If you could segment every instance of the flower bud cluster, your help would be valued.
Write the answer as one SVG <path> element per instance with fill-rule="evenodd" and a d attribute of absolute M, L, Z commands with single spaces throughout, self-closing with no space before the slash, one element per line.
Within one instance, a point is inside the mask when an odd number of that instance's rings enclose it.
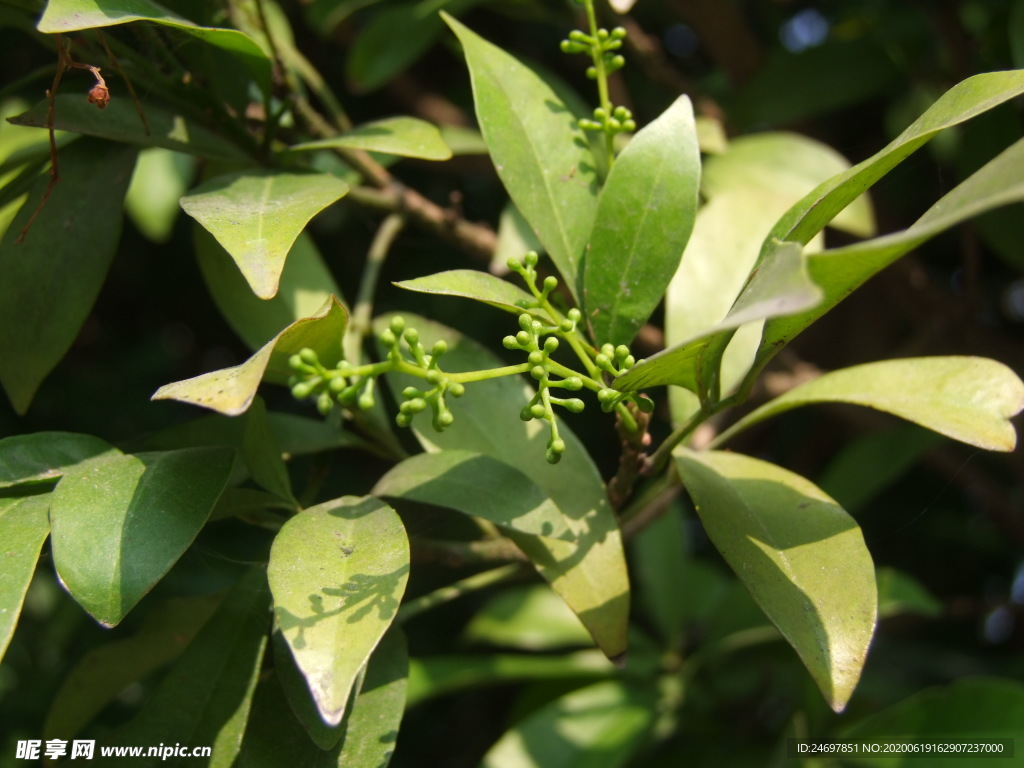
<path fill-rule="evenodd" d="M 605 77 L 625 66 L 625 58 L 617 52 L 621 48 L 627 33 L 623 27 L 616 27 L 610 31 L 603 28 L 597 29 L 594 34 L 588 34 L 580 30 L 573 30 L 560 45 L 562 52 L 570 54 L 588 53 L 594 63 L 586 72 L 588 78 L 601 81 L 603 93 Z M 630 110 L 623 106 L 613 107 L 609 104 L 604 104 L 593 111 L 593 119 L 583 118 L 577 122 L 582 130 L 602 131 L 610 135 L 622 132 L 632 132 L 636 130 L 636 124 Z"/>

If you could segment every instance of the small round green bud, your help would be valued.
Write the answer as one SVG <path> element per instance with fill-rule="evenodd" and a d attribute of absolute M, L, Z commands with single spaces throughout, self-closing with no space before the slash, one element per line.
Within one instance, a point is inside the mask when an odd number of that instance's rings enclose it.
<path fill-rule="evenodd" d="M 507 259 L 506 264 L 509 269 L 515 272 L 517 272 L 521 270 L 523 266 L 520 260 L 516 257 L 512 256 Z"/>
<path fill-rule="evenodd" d="M 405 413 L 399 412 L 401 413 L 397 414 L 395 420 L 397 425 L 404 428 L 409 427 L 412 421 L 412 417 Z"/>
<path fill-rule="evenodd" d="M 610 365 L 610 361 L 608 356 L 602 352 L 596 355 L 594 359 L 595 363 L 599 368 L 603 369 L 607 369 Z"/>
<path fill-rule="evenodd" d="M 411 347 L 419 342 L 419 338 L 418 331 L 413 328 L 408 328 L 402 333 L 403 337 Z"/>
<path fill-rule="evenodd" d="M 540 381 L 544 379 L 548 375 L 546 370 L 543 366 L 537 365 L 531 369 L 530 374 L 535 380 Z"/>
<path fill-rule="evenodd" d="M 519 347 L 524 348 L 528 347 L 532 341 L 532 336 L 528 332 L 524 330 L 517 333 L 515 339 Z"/>
<path fill-rule="evenodd" d="M 568 310 L 567 315 L 568 319 L 575 323 L 579 322 L 582 318 L 582 314 L 579 309 L 574 307 Z"/>
<path fill-rule="evenodd" d="M 319 361 L 316 351 L 310 348 L 304 348 L 299 352 L 299 356 L 304 363 L 311 365 L 317 365 Z"/>
<path fill-rule="evenodd" d="M 613 345 L 609 343 L 606 343 L 601 346 L 600 352 L 606 356 L 606 357 L 611 358 L 615 355 L 615 349 Z"/>
<path fill-rule="evenodd" d="M 581 413 L 585 409 L 585 404 L 583 400 L 577 398 L 565 399 L 562 404 L 566 409 L 575 414 Z"/>
<path fill-rule="evenodd" d="M 320 393 L 317 399 L 317 409 L 321 415 L 326 416 L 331 412 L 334 404 L 332 398 L 328 392 L 325 391 Z"/>
<path fill-rule="evenodd" d="M 618 345 L 615 349 L 615 355 L 618 360 L 623 360 L 629 356 L 630 352 L 629 348 L 624 345 Z"/>
<path fill-rule="evenodd" d="M 431 354 L 435 359 L 445 354 L 448 348 L 447 343 L 443 340 L 439 340 L 433 345 Z"/>
<path fill-rule="evenodd" d="M 608 39 L 610 34 L 608 30 L 604 28 L 602 28 L 597 31 L 597 36 L 599 40 L 603 41 Z"/>
<path fill-rule="evenodd" d="M 427 408 L 427 402 L 422 398 L 415 398 L 403 403 L 403 406 L 406 406 L 409 413 L 413 414 L 421 412 Z"/>
<path fill-rule="evenodd" d="M 427 370 L 426 377 L 426 381 L 432 385 L 436 386 L 441 383 L 443 376 L 441 372 L 435 369 Z"/>
<path fill-rule="evenodd" d="M 528 358 L 528 362 L 533 365 L 539 365 L 543 363 L 545 359 L 543 352 L 539 350 L 534 350 L 529 354 Z"/>
<path fill-rule="evenodd" d="M 625 64 L 625 58 L 621 55 L 615 55 L 608 61 L 608 66 L 611 71 L 615 71 L 622 68 Z"/>
<path fill-rule="evenodd" d="M 532 319 L 529 314 L 519 314 L 518 321 L 520 327 L 523 331 L 527 331 L 531 330 L 532 326 Z"/>
<path fill-rule="evenodd" d="M 536 320 L 532 322 L 531 329 L 534 335 L 540 335 L 543 330 L 543 324 L 539 321 Z"/>
<path fill-rule="evenodd" d="M 396 334 L 389 329 L 385 329 L 380 335 L 379 338 L 382 344 L 386 346 L 391 347 L 395 345 L 397 341 Z"/>
<path fill-rule="evenodd" d="M 454 416 L 450 411 L 447 410 L 437 413 L 433 421 L 434 428 L 440 431 L 452 425 L 454 421 Z"/>
<path fill-rule="evenodd" d="M 564 380 L 563 384 L 565 389 L 576 391 L 582 389 L 583 385 L 582 379 L 578 377 L 569 377 Z"/>
<path fill-rule="evenodd" d="M 571 30 L 568 36 L 569 40 L 576 42 L 586 42 L 590 40 L 590 38 L 587 34 L 580 30 Z"/>
<path fill-rule="evenodd" d="M 574 327 L 574 323 L 570 320 L 567 319 L 560 322 L 558 327 L 560 331 L 564 333 L 568 333 L 572 331 Z"/>
<path fill-rule="evenodd" d="M 536 267 L 539 261 L 539 254 L 535 251 L 528 251 L 524 257 L 524 263 L 528 268 L 532 268 Z"/>
<path fill-rule="evenodd" d="M 628 355 L 622 362 L 622 368 L 627 369 L 632 368 L 635 364 L 635 359 L 632 355 Z"/>
<path fill-rule="evenodd" d="M 558 279 L 554 276 L 549 275 L 544 279 L 543 283 L 543 287 L 545 291 L 549 292 L 553 290 L 557 287 L 558 283 Z"/>
<path fill-rule="evenodd" d="M 637 130 L 637 126 L 635 122 L 631 119 L 623 122 L 622 127 L 625 132 L 634 132 Z"/>
<path fill-rule="evenodd" d="M 613 401 L 619 394 L 617 391 L 607 388 L 605 388 L 598 391 L 597 396 L 598 400 L 603 404 Z"/>
<path fill-rule="evenodd" d="M 546 416 L 546 412 L 544 406 L 538 403 L 534 403 L 530 408 L 530 412 L 532 417 L 536 419 L 542 419 Z"/>
<path fill-rule="evenodd" d="M 622 40 L 627 36 L 627 32 L 625 28 L 618 26 L 611 30 L 611 37 L 615 39 Z"/>
<path fill-rule="evenodd" d="M 520 417 L 522 421 L 526 422 L 530 421 L 534 418 L 529 405 L 520 410 Z"/>
<path fill-rule="evenodd" d="M 593 114 L 594 118 L 598 120 L 603 122 L 608 116 L 606 112 L 603 108 L 599 107 L 594 109 Z"/>
<path fill-rule="evenodd" d="M 403 398 L 408 399 L 420 398 L 424 396 L 424 393 L 416 387 L 409 386 L 402 390 L 402 394 Z"/>
<path fill-rule="evenodd" d="M 374 397 L 371 393 L 367 392 L 358 397 L 358 407 L 362 410 L 366 411 L 372 409 L 375 403 Z"/>
<path fill-rule="evenodd" d="M 315 383 L 308 381 L 302 381 L 291 388 L 292 395 L 297 399 L 302 400 L 310 396 L 315 388 Z"/>
<path fill-rule="evenodd" d="M 354 403 L 358 395 L 358 391 L 357 386 L 353 385 L 345 388 L 342 392 L 337 395 L 337 400 L 344 405 L 350 405 Z"/>
<path fill-rule="evenodd" d="M 299 354 L 295 354 L 290 357 L 288 362 L 291 369 L 297 372 L 303 372 L 306 367 Z"/>
<path fill-rule="evenodd" d="M 575 47 L 572 42 L 566 39 L 560 42 L 560 50 L 564 53 L 568 54 L 577 52 L 574 49 Z"/>
<path fill-rule="evenodd" d="M 345 379 L 340 377 L 336 377 L 329 380 L 328 384 L 328 388 L 332 393 L 336 394 L 342 391 L 347 385 Z"/>
<path fill-rule="evenodd" d="M 559 345 L 558 339 L 554 337 L 548 337 L 544 343 L 544 351 L 550 354 L 556 351 Z"/>
<path fill-rule="evenodd" d="M 465 391 L 465 387 L 462 383 L 458 382 L 451 382 L 448 388 L 448 392 L 454 397 L 460 397 L 464 395 Z"/>
<path fill-rule="evenodd" d="M 401 335 L 405 327 L 405 322 L 402 316 L 397 315 L 391 318 L 389 326 L 393 334 L 397 337 Z"/>
<path fill-rule="evenodd" d="M 505 348 L 511 350 L 518 349 L 519 345 L 515 336 L 508 335 L 503 338 L 502 343 Z"/>

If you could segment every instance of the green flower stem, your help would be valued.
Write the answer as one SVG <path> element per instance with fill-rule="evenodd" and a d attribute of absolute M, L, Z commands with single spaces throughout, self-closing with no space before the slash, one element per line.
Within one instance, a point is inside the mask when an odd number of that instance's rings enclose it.
<path fill-rule="evenodd" d="M 528 363 L 520 364 L 491 369 L 459 373 L 446 373 L 445 376 L 451 381 L 464 384 L 507 376 L 520 374 L 528 372 L 532 366 Z"/>
<path fill-rule="evenodd" d="M 485 589 L 519 574 L 524 571 L 524 566 L 518 562 L 475 574 L 450 585 L 445 586 L 426 594 L 408 601 L 400 607 L 397 616 L 398 622 L 404 622 L 430 609 L 447 603 L 464 595 Z"/>
<path fill-rule="evenodd" d="M 401 214 L 393 213 L 384 218 L 370 246 L 360 285 L 358 295 L 346 336 L 344 346 L 346 359 L 357 365 L 361 359 L 362 342 L 372 326 L 373 301 L 382 267 L 392 245 L 404 226 L 405 220 Z"/>
<path fill-rule="evenodd" d="M 600 104 L 606 115 L 611 115 L 613 111 L 608 89 L 608 77 L 605 67 L 604 56 L 600 48 L 595 46 L 591 50 L 591 57 L 595 67 Z M 614 130 L 605 120 L 603 131 L 607 162 L 607 167 L 611 168 L 615 158 L 614 147 Z M 596 41 L 598 38 L 598 24 L 594 7 L 592 0 L 585 0 L 584 4 L 586 11 L 591 35 Z"/>

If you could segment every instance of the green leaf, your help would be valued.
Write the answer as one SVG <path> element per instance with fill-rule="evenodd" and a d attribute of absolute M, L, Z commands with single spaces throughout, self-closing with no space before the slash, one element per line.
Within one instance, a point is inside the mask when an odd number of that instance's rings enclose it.
<path fill-rule="evenodd" d="M 777 199 L 785 208 L 776 215 L 776 219 L 816 186 L 849 169 L 850 163 L 835 150 L 827 145 L 800 134 L 784 132 L 767 132 L 736 138 L 730 142 L 726 151 L 707 160 L 702 171 L 701 193 L 712 200 L 720 195 L 755 189 Z M 833 227 L 860 237 L 869 237 L 876 233 L 869 197 L 861 196 L 841 211 L 829 224 Z M 767 227 L 761 235 L 762 242 L 768 231 Z"/>
<path fill-rule="evenodd" d="M 666 512 L 634 536 L 629 542 L 630 560 L 633 567 L 634 584 L 639 590 L 639 602 L 646 610 L 646 616 L 669 647 L 681 647 L 686 623 L 688 607 L 696 597 L 691 594 L 687 570 L 689 556 L 683 524 L 678 509 L 670 507 Z"/>
<path fill-rule="evenodd" d="M 87 459 L 103 455 L 118 455 L 120 451 L 99 438 L 90 435 L 61 432 L 39 432 L 0 439 L 0 489 L 23 484 L 35 485 L 51 483 L 59 480 L 66 470 Z"/>
<path fill-rule="evenodd" d="M 115 626 L 147 594 L 186 550 L 208 518 L 228 479 L 234 452 L 218 448 L 197 448 L 178 451 L 95 458 L 80 464 L 66 473 L 53 492 L 50 512 L 54 563 L 61 581 L 79 604 L 104 626 Z"/>
<path fill-rule="evenodd" d="M 386 768 L 392 754 L 405 706 L 409 663 L 404 635 L 397 626 L 393 626 L 384 636 L 368 662 L 362 686 L 339 730 L 341 739 L 328 750 L 319 749 L 296 719 L 279 681 L 273 677 L 263 681 L 257 691 L 249 724 L 238 763 L 239 768 L 276 768 L 289 763 L 311 768 Z"/>
<path fill-rule="evenodd" d="M 876 572 L 879 597 L 879 618 L 883 619 L 898 615 L 917 614 L 937 619 L 944 614 L 943 603 L 935 597 L 919 582 L 909 575 L 890 567 L 881 567 Z"/>
<path fill-rule="evenodd" d="M 437 453 L 418 454 L 401 462 L 379 479 L 372 492 L 379 496 L 401 498 L 448 508 L 488 520 L 502 527 L 534 535 L 555 538 L 571 538 L 563 515 L 553 501 L 523 472 L 492 457 L 464 450 L 444 450 Z"/>
<path fill-rule="evenodd" d="M 290 477 L 281 452 L 269 423 L 267 410 L 262 398 L 257 397 L 245 416 L 245 423 L 241 443 L 241 451 L 253 480 L 259 485 L 279 498 L 297 505 L 295 498 L 292 493 Z"/>
<path fill-rule="evenodd" d="M 806 243 L 854 200 L 908 156 L 944 129 L 965 121 L 1024 92 L 1024 70 L 977 74 L 952 87 L 909 127 L 881 151 L 847 171 L 823 183 L 809 193 L 779 221 L 766 241 L 766 245 L 773 238 Z"/>
<path fill-rule="evenodd" d="M 25 414 L 40 384 L 69 350 L 98 295 L 115 254 L 120 236 L 124 196 L 130 180 L 136 152 L 132 149 L 84 138 L 62 149 L 60 159 L 61 181 L 55 185 L 45 205 L 39 209 L 50 182 L 48 175 L 38 177 L 28 197 L 0 243 L 0 380 L 17 413 Z M 15 242 L 38 208 L 38 213 L 22 244 Z"/>
<path fill-rule="evenodd" d="M 334 296 L 313 316 L 294 322 L 272 339 L 245 362 L 239 365 L 163 386 L 150 399 L 173 399 L 205 407 L 230 416 L 241 414 L 249 407 L 264 376 L 271 380 L 286 381 L 290 374 L 288 358 L 306 347 L 314 349 L 325 366 L 331 367 L 341 359 L 341 342 L 348 320 L 347 312 Z"/>
<path fill-rule="evenodd" d="M 432 160 L 449 160 L 452 156 L 452 152 L 443 139 L 437 127 L 423 120 L 410 117 L 392 117 L 361 125 L 352 130 L 328 139 L 301 143 L 291 146 L 289 151 L 302 151 L 337 148 L 370 151 L 399 156 Z"/>
<path fill-rule="evenodd" d="M 520 314 L 527 308 L 537 303 L 535 298 L 529 293 L 508 281 L 478 270 L 459 269 L 394 283 L 398 287 L 423 293 L 465 297 L 486 303 L 512 313 Z"/>
<path fill-rule="evenodd" d="M 219 597 L 205 597 L 175 598 L 162 603 L 147 615 L 143 624 L 134 635 L 107 643 L 91 650 L 81 657 L 68 675 L 54 697 L 42 731 L 43 739 L 72 739 L 129 686 L 142 680 L 161 667 L 179 657 L 221 603 Z"/>
<path fill-rule="evenodd" d="M 55 129 L 106 139 L 120 143 L 146 147 L 159 147 L 210 159 L 230 162 L 245 161 L 250 158 L 246 152 L 228 140 L 179 113 L 159 104 L 143 103 L 143 108 L 149 130 L 148 134 L 131 101 L 127 99 L 112 99 L 107 108 L 101 111 L 78 94 L 62 93 L 55 96 L 54 125 Z M 41 128 L 47 128 L 48 104 L 44 100 L 23 114 L 8 120 L 13 124 Z M 63 176 L 64 160 L 62 155 L 60 162 Z"/>
<path fill-rule="evenodd" d="M 436 43 L 444 29 L 435 15 L 426 16 L 415 13 L 415 2 L 406 2 L 385 8 L 368 23 L 350 47 L 346 65 L 346 76 L 354 89 L 365 94 L 378 89 L 417 60 Z"/>
<path fill-rule="evenodd" d="M 1012 370 L 997 361 L 973 357 L 932 357 L 869 363 L 827 373 L 795 388 L 750 413 L 720 437 L 722 441 L 768 418 L 798 407 L 821 402 L 840 402 L 856 404 L 890 413 L 957 440 L 988 450 L 1013 451 L 1016 441 L 1015 429 L 1008 419 L 1024 409 L 1024 384 Z"/>
<path fill-rule="evenodd" d="M 247 170 L 217 177 L 202 184 L 181 200 L 182 208 L 212 234 L 230 255 L 257 296 L 268 300 L 276 295 L 285 260 L 296 239 L 313 216 L 348 193 L 348 184 L 330 174 L 302 174 L 268 170 Z"/>
<path fill-rule="evenodd" d="M 430 452 L 466 449 L 513 465 L 534 482 L 560 509 L 576 542 L 510 532 L 510 536 L 529 557 L 537 569 L 587 626 L 598 646 L 611 658 L 620 658 L 626 650 L 629 603 L 629 585 L 620 533 L 601 476 L 582 444 L 563 422 L 558 428 L 568 447 L 559 465 L 551 465 L 544 459 L 549 430 L 537 421 L 523 422 L 518 415 L 534 391 L 519 377 L 502 377 L 468 385 L 464 396 L 452 402 L 455 423 L 440 434 L 415 422 L 412 426 L 421 445 Z M 407 326 L 416 327 L 425 344 L 442 339 L 449 345 L 442 362 L 446 370 L 454 372 L 500 367 L 503 361 L 457 332 L 422 318 L 406 316 Z M 396 376 L 387 379 L 394 393 L 418 380 Z M 376 320 L 378 331 L 387 327 L 389 316 Z"/>
<path fill-rule="evenodd" d="M 206 27 L 199 26 L 188 20 L 177 15 L 152 0 L 48 0 L 44 13 L 38 24 L 39 31 L 47 34 L 72 32 L 87 29 L 105 27 L 138 21 L 147 21 L 171 27 L 228 52 L 239 58 L 251 71 L 265 92 L 270 90 L 271 63 L 266 54 L 254 41 L 238 30 Z"/>
<path fill-rule="evenodd" d="M 408 579 L 409 545 L 402 523 L 393 509 L 377 499 L 346 497 L 308 508 L 288 521 L 274 540 L 268 570 L 276 618 L 296 662 L 304 674 L 325 723 L 336 726 L 342 719 L 356 678 L 394 618 Z"/>
<path fill-rule="evenodd" d="M 583 266 L 583 304 L 595 339 L 600 343 L 629 344 L 662 299 L 667 285 L 676 271 L 693 227 L 697 209 L 700 174 L 700 157 L 692 108 L 689 97 L 679 97 L 662 115 L 639 131 L 616 159 L 601 192 Z"/>
<path fill-rule="evenodd" d="M 744 455 L 712 451 L 698 453 L 679 447 L 674 454 L 676 468 L 698 511 L 707 534 L 759 606 L 797 652 L 829 704 L 837 712 L 844 710 L 860 676 L 876 621 L 877 597 L 873 564 L 859 527 L 836 503 L 806 479 L 774 465 Z"/>
<path fill-rule="evenodd" d="M 840 737 L 880 743 L 906 740 L 923 741 L 931 740 L 977 742 L 1011 739 L 1018 747 L 1024 737 L 1024 685 L 1015 680 L 979 677 L 958 680 L 946 685 L 923 690 L 843 730 Z M 868 756 L 844 761 L 849 765 L 882 766 L 889 768 L 909 768 L 926 762 L 929 766 L 957 768 L 985 768 L 996 754 L 958 754 L 948 757 L 934 756 L 924 760 L 905 755 Z"/>
<path fill-rule="evenodd" d="M 535 651 L 550 650 L 589 644 L 590 636 L 578 618 L 552 590 L 543 585 L 530 585 L 505 589 L 491 597 L 483 607 L 476 610 L 463 634 L 468 641 Z"/>
<path fill-rule="evenodd" d="M 779 315 L 791 314 L 817 304 L 821 299 L 821 291 L 807 276 L 807 260 L 798 244 L 775 242 L 771 257 L 756 268 L 725 318 L 688 341 L 682 342 L 638 363 L 613 383 L 621 392 L 666 384 L 674 384 L 699 393 L 707 390 L 726 346 L 737 328 L 749 322 Z"/>
<path fill-rule="evenodd" d="M 573 297 L 580 298 L 577 282 L 584 250 L 597 208 L 596 164 L 586 137 L 569 109 L 550 86 L 535 73 L 504 51 L 488 42 L 448 15 L 441 14 L 461 41 L 470 71 L 478 121 L 498 173 L 516 206 L 531 225 L 561 274 Z"/>
<path fill-rule="evenodd" d="M 555 655 L 527 654 L 464 655 L 454 656 L 431 656 L 410 660 L 409 673 L 408 703 L 410 707 L 427 699 L 466 689 L 533 680 L 606 678 L 616 673 L 615 668 L 599 650 L 593 649 Z"/>
<path fill-rule="evenodd" d="M 333 296 L 340 296 L 341 292 L 310 235 L 306 231 L 300 234 L 289 252 L 280 276 L 277 293 L 272 299 L 261 299 L 253 293 L 236 264 L 211 234 L 197 225 L 194 229 L 195 252 L 205 283 L 221 314 L 251 350 L 257 350 L 282 330 L 298 320 L 314 315 Z"/>
<path fill-rule="evenodd" d="M 3 542 L 0 546 L 0 660 L 2 660 L 17 625 L 25 595 L 33 575 L 42 545 L 50 531 L 48 515 L 50 496 L 46 494 L 21 498 L 0 499 L 0 530 Z"/>
<path fill-rule="evenodd" d="M 179 200 L 186 192 L 195 171 L 196 161 L 191 156 L 157 147 L 151 147 L 140 152 L 133 177 L 125 201 L 125 208 L 133 222 L 148 239 L 155 243 L 165 244 L 170 240 L 175 222 L 180 212 Z"/>
<path fill-rule="evenodd" d="M 771 320 L 767 323 L 756 366 L 763 366 L 779 349 L 845 298 L 872 276 L 923 242 L 953 226 L 994 208 L 1024 199 L 1024 139 L 1011 146 L 942 198 L 908 229 L 865 242 L 808 256 L 808 267 L 811 278 L 824 289 L 824 300 L 812 309 L 793 316 Z"/>
<path fill-rule="evenodd" d="M 228 768 L 233 765 L 240 748 L 263 658 L 269 614 L 269 596 L 263 568 L 253 568 L 246 572 L 162 681 L 137 717 L 117 733 L 114 743 L 122 745 L 199 745 L 213 747 L 207 764 L 213 768 Z M 162 764 L 154 759 L 152 765 Z"/>
<path fill-rule="evenodd" d="M 504 275 L 509 273 L 508 261 L 513 257 L 519 262 L 528 251 L 542 252 L 543 248 L 529 224 L 510 200 L 504 207 L 499 218 L 497 233 L 497 245 L 491 258 L 490 270 L 493 275 Z M 486 143 L 482 152 L 486 154 Z"/>
<path fill-rule="evenodd" d="M 519 766 L 523 768 L 615 768 L 625 763 L 646 737 L 654 721 L 656 701 L 656 694 L 649 685 L 644 688 L 629 686 L 617 681 L 605 681 L 571 692 L 533 712 L 502 736 L 483 758 L 480 768 L 504 768 L 508 766 Z"/>

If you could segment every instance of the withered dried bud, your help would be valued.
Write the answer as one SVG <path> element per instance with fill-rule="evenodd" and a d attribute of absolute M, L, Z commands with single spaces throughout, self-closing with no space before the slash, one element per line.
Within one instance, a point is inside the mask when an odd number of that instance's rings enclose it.
<path fill-rule="evenodd" d="M 108 88 L 104 85 L 96 84 L 88 91 L 87 99 L 90 104 L 94 104 L 100 109 L 105 109 L 108 105 L 110 101 L 110 93 Z"/>

